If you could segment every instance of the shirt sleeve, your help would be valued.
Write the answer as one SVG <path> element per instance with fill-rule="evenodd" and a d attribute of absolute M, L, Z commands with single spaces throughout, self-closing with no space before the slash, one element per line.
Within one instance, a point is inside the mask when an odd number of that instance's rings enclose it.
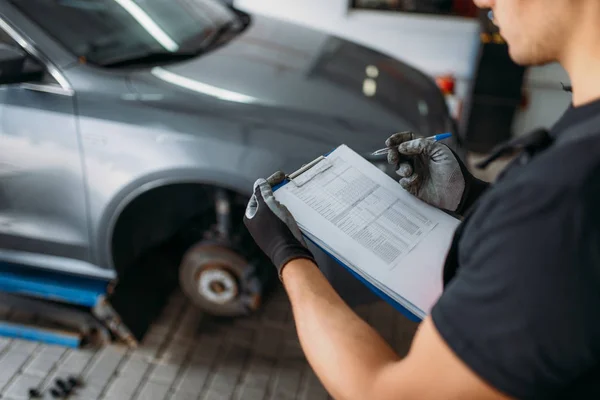
<path fill-rule="evenodd" d="M 518 399 L 553 398 L 579 382 L 577 386 L 598 389 L 600 353 L 600 320 L 597 313 L 600 308 L 600 257 L 599 212 L 590 213 L 589 201 L 582 201 L 582 192 L 551 189 L 544 184 L 518 186 L 500 198 L 483 201 L 466 227 L 459 243 L 459 270 L 431 312 L 433 321 L 440 334 L 457 355 L 478 375 L 500 391 Z M 596 209 L 600 185 L 596 185 L 595 195 Z"/>

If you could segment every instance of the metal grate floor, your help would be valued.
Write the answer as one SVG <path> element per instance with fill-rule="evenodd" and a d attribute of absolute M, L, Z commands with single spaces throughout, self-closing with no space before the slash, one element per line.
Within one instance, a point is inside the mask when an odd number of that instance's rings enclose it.
<path fill-rule="evenodd" d="M 282 290 L 272 296 L 259 312 L 251 317 L 227 321 L 215 320 L 203 315 L 186 302 L 182 294 L 178 292 L 172 296 L 161 317 L 154 323 L 140 348 L 133 350 L 117 345 L 88 350 L 74 350 L 24 341 L 0 338 L 0 399 L 18 400 L 29 398 L 28 389 L 35 386 L 44 392 L 44 399 L 52 399 L 48 390 L 57 378 L 75 374 L 82 376 L 84 384 L 70 399 L 94 400 L 140 399 L 147 400 L 203 400 L 242 399 L 246 400 L 328 399 L 328 395 L 306 362 L 299 344 L 287 299 Z M 384 338 L 402 355 L 406 354 L 417 325 L 407 320 L 384 302 L 357 308 L 357 312 L 381 333 Z M 9 319 L 21 319 L 27 316 L 11 313 Z M 11 310 L 0 310 L 6 314 Z"/>

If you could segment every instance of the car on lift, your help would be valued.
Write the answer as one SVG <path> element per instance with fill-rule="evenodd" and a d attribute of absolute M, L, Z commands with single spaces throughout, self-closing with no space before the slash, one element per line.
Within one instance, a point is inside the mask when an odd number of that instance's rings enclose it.
<path fill-rule="evenodd" d="M 454 125 L 441 92 L 432 79 L 412 67 L 366 47 L 315 30 L 259 15 L 250 15 L 216 0 L 0 0 L 0 262 L 76 275 L 130 281 L 143 276 L 155 260 L 143 257 L 166 243 L 176 242 L 176 264 L 169 269 L 193 304 L 217 316 L 241 316 L 257 308 L 272 271 L 243 228 L 242 214 L 255 180 L 279 170 L 288 172 L 344 143 L 365 156 L 379 148 L 390 134 L 406 129 L 425 136 L 452 130 Z M 313 248 L 325 271 L 331 260 Z M 387 171 L 386 161 L 371 160 Z"/>

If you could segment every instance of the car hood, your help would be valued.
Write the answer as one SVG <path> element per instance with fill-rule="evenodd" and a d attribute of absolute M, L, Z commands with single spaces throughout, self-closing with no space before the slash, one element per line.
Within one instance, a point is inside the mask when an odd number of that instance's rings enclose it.
<path fill-rule="evenodd" d="M 424 134 L 439 132 L 448 128 L 447 108 L 439 91 L 430 78 L 403 63 L 360 45 L 314 30 L 263 16 L 255 16 L 247 29 L 224 44 L 203 55 L 186 61 L 136 72 L 130 76 L 133 86 L 141 97 L 158 96 L 165 107 L 183 111 L 226 115 L 230 118 L 243 118 L 258 119 L 272 130 L 288 130 L 333 145 L 343 143 L 365 151 L 381 145 L 386 136 L 398 130 L 411 130 Z"/>

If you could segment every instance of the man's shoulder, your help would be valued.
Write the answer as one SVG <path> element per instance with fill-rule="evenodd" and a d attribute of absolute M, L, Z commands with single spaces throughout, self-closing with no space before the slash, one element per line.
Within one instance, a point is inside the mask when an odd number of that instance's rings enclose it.
<path fill-rule="evenodd" d="M 456 253 L 459 269 L 432 311 L 433 320 L 442 337 L 462 360 L 496 388 L 516 398 L 549 398 L 564 390 L 566 394 L 583 385 L 582 381 L 600 360 L 600 322 L 588 318 L 600 305 L 600 206 L 600 161 L 589 145 L 574 143 L 544 153 L 526 165 L 514 165 L 512 170 L 481 198 L 476 210 L 465 224 Z M 583 156 L 572 151 L 585 149 L 589 152 Z"/>
<path fill-rule="evenodd" d="M 600 131 L 579 140 L 570 140 L 566 138 L 565 142 L 560 141 L 549 149 L 533 159 L 528 168 L 523 169 L 523 180 L 539 186 L 546 186 L 577 191 L 591 179 L 600 179 L 598 169 L 600 162 Z"/>
<path fill-rule="evenodd" d="M 573 235 L 592 237 L 587 233 L 600 230 L 600 192 L 600 134 L 594 140 L 573 142 L 554 147 L 532 159 L 528 164 L 524 165 L 517 159 L 507 172 L 481 199 L 465 228 L 461 243 L 462 250 L 467 252 L 477 247 L 484 238 L 492 235 L 500 240 L 505 236 L 515 235 L 518 230 L 523 240 L 544 242 L 547 233 L 551 231 L 558 237 Z"/>
<path fill-rule="evenodd" d="M 515 203 L 522 204 L 522 200 L 526 200 L 531 205 L 548 203 L 549 199 L 560 199 L 564 201 L 555 203 L 556 208 L 570 202 L 591 201 L 600 201 L 600 190 L 590 190 L 590 187 L 596 187 L 600 181 L 600 133 L 583 140 L 578 140 L 558 144 L 528 161 L 526 155 L 517 158 L 508 169 L 506 175 L 493 185 L 493 190 L 489 191 L 491 203 Z M 526 199 L 522 198 L 531 195 Z"/>

